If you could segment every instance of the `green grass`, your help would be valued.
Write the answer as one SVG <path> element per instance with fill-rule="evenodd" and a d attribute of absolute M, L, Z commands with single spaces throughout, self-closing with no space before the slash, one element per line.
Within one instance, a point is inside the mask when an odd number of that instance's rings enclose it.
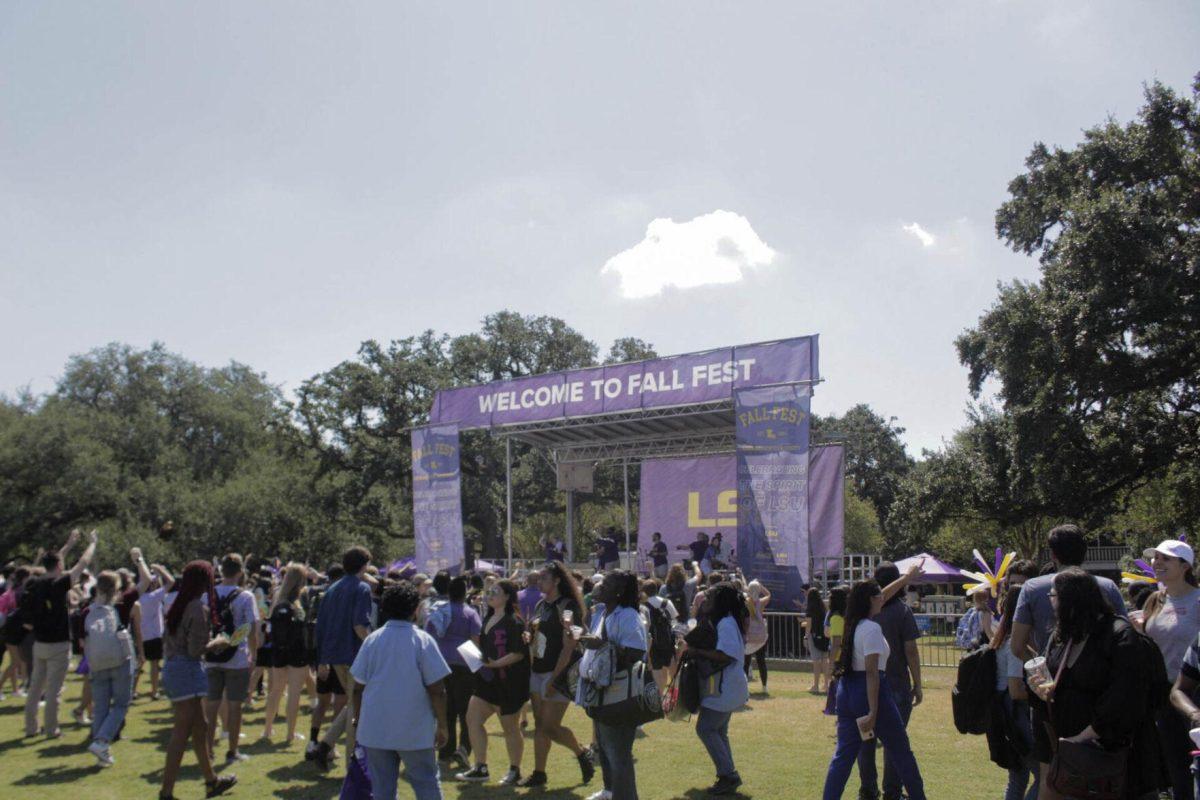
<path fill-rule="evenodd" d="M 86 750 L 86 731 L 72 725 L 65 709 L 66 735 L 57 741 L 21 738 L 21 701 L 12 697 L 0 704 L 0 797 L 50 800 L 122 800 L 156 797 L 163 761 L 162 745 L 168 733 L 171 715 L 167 702 L 136 701 L 123 739 L 112 747 L 117 766 L 101 771 Z M 819 798 L 833 744 L 834 719 L 821 715 L 824 699 L 807 694 L 809 675 L 776 671 L 772 676 L 771 697 L 753 696 L 750 711 L 735 714 L 730 728 L 736 761 L 745 782 L 743 797 L 769 800 Z M 949 698 L 950 670 L 926 670 L 926 702 L 915 710 L 910 733 L 931 799 L 993 800 L 1003 794 L 1004 772 L 988 762 L 984 738 L 957 735 L 951 722 Z M 646 800 L 697 800 L 714 778 L 709 760 L 689 724 L 660 721 L 648 726 L 648 736 L 635 743 L 640 796 Z M 324 777 L 302 758 L 302 748 L 254 742 L 262 728 L 261 703 L 247 716 L 245 750 L 253 758 L 236 769 L 241 781 L 230 796 L 237 798 L 273 797 L 294 800 L 329 800 L 337 797 L 341 774 Z M 446 798 L 497 799 L 534 795 L 547 800 L 580 800 L 599 788 L 599 775 L 588 787 L 578 785 L 578 770 L 567 752 L 556 745 L 549 766 L 551 784 L 547 791 L 506 789 L 494 786 L 467 786 L 448 780 L 443 786 Z M 204 797 L 198 771 L 190 750 L 175 794 L 182 799 Z M 504 772 L 506 758 L 496 722 L 492 721 L 489 752 L 494 774 Z M 583 739 L 589 720 L 573 707 L 567 721 Z M 70 678 L 63 702 L 68 710 L 79 694 L 79 678 Z M 526 740 L 525 770 L 532 764 L 532 738 Z M 844 795 L 856 798 L 856 776 Z M 405 783 L 399 797 L 413 797 Z M 308 730 L 305 715 L 300 729 Z"/>

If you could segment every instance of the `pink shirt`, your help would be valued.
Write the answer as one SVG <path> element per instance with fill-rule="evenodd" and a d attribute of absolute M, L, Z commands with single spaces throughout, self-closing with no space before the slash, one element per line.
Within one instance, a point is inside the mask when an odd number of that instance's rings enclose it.
<path fill-rule="evenodd" d="M 17 598 L 15 590 L 9 589 L 0 595 L 0 613 L 7 615 L 11 614 L 17 607 Z"/>

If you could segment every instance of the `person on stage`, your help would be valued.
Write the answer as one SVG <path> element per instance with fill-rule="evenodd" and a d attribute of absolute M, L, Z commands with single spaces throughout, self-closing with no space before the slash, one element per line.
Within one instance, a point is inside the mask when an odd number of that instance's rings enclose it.
<path fill-rule="evenodd" d="M 697 532 L 697 537 L 692 543 L 677 546 L 677 550 L 691 550 L 691 560 L 685 563 L 685 569 L 691 569 L 692 563 L 700 566 L 701 574 L 706 575 L 712 571 L 711 561 L 708 560 L 709 546 L 709 538 L 706 532 Z"/>
<path fill-rule="evenodd" d="M 652 542 L 648 554 L 652 563 L 652 573 L 654 577 L 660 580 L 665 579 L 668 571 L 668 548 L 665 542 L 662 541 L 662 536 L 660 532 L 654 532 L 652 535 Z"/>

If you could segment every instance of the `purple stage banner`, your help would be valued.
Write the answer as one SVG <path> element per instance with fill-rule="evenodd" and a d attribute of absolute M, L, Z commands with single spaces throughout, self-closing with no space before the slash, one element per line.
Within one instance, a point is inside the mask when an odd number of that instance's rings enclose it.
<path fill-rule="evenodd" d="M 737 561 L 745 574 L 756 576 L 773 594 L 781 597 L 784 607 L 790 607 L 792 600 L 800 597 L 809 572 L 808 483 L 810 386 L 785 385 L 735 390 L 734 396 L 738 498 Z"/>
<path fill-rule="evenodd" d="M 430 414 L 430 423 L 454 423 L 464 430 L 510 424 L 727 400 L 738 388 L 786 383 L 814 382 L 819 379 L 817 335 L 753 344 L 615 365 L 580 369 L 440 391 L 435 397 Z"/>
<path fill-rule="evenodd" d="M 737 505 L 736 459 L 733 455 L 709 457 L 649 460 L 642 463 L 641 470 L 638 546 L 642 562 L 647 560 L 653 532 L 660 532 L 670 551 L 672 563 L 688 556 L 686 546 L 701 530 L 711 536 L 716 530 L 736 531 Z M 812 447 L 809 454 L 808 489 L 810 547 L 812 557 L 829 556 L 840 568 L 844 546 L 844 447 L 839 444 Z M 747 570 L 748 578 L 758 577 Z"/>
<path fill-rule="evenodd" d="M 443 569 L 455 572 L 461 569 L 464 558 L 458 428 L 451 424 L 415 428 L 412 432 L 413 510 L 416 569 L 430 575 Z"/>

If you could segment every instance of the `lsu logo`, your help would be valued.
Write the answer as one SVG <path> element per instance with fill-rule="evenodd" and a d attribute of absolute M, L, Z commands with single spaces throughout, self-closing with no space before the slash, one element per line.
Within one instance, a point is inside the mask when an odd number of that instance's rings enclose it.
<path fill-rule="evenodd" d="M 688 527 L 695 528 L 734 527 L 737 523 L 737 489 L 732 489 L 719 492 L 716 497 L 715 515 L 711 517 L 702 517 L 702 492 L 688 492 Z"/>

